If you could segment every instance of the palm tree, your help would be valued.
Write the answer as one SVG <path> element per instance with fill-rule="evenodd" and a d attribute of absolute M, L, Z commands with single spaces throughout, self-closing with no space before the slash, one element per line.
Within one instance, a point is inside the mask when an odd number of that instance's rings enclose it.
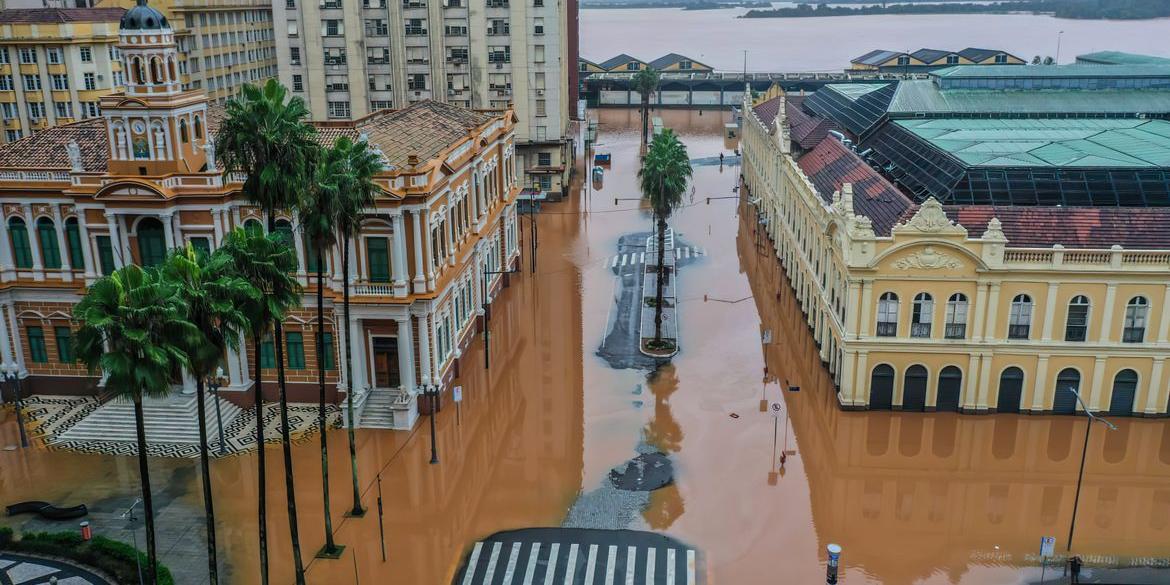
<path fill-rule="evenodd" d="M 660 75 L 658 71 L 648 66 L 635 73 L 632 79 L 632 88 L 639 93 L 641 98 L 641 120 L 642 124 L 641 139 L 641 147 L 645 149 L 648 141 L 649 115 L 649 102 L 651 94 L 657 90 L 660 79 Z"/>
<path fill-rule="evenodd" d="M 338 212 L 339 190 L 347 168 L 337 149 L 330 148 L 323 150 L 317 161 L 310 196 L 301 202 L 300 216 L 301 228 L 311 248 L 306 253 L 314 255 L 316 262 L 315 266 L 317 321 L 316 350 L 319 389 L 318 422 L 320 437 L 325 530 L 325 545 L 317 556 L 336 559 L 343 547 L 336 546 L 333 535 L 329 489 L 328 445 L 326 415 L 326 377 L 322 358 L 325 352 L 324 339 L 324 252 L 336 244 L 336 232 L 334 220 Z"/>
<path fill-rule="evenodd" d="M 651 142 L 638 174 L 640 189 L 653 210 L 657 226 L 658 253 L 656 293 L 655 330 L 654 344 L 661 346 L 663 295 L 664 281 L 667 276 L 664 265 L 665 257 L 665 237 L 667 222 L 673 211 L 681 206 L 688 182 L 693 172 L 685 146 L 670 129 L 666 129 Z"/>
<path fill-rule="evenodd" d="M 223 244 L 217 252 L 230 260 L 231 270 L 245 280 L 258 292 L 260 296 L 242 301 L 239 308 L 247 317 L 255 355 L 254 374 L 254 393 L 258 463 L 259 530 L 261 583 L 266 585 L 268 581 L 266 462 L 264 431 L 262 380 L 262 340 L 272 323 L 282 321 L 288 309 L 300 303 L 300 286 L 291 274 L 296 265 L 295 253 L 278 234 L 266 235 L 238 227 L 227 235 Z"/>
<path fill-rule="evenodd" d="M 248 329 L 249 323 L 241 308 L 242 304 L 259 298 L 259 292 L 245 280 L 234 275 L 234 268 L 229 257 L 221 253 L 209 255 L 200 253 L 189 244 L 186 248 L 175 249 L 160 269 L 162 277 L 173 286 L 186 307 L 186 319 L 201 332 L 196 345 L 186 348 L 190 371 L 195 379 L 203 493 L 207 531 L 207 542 L 210 584 L 217 585 L 218 579 L 214 507 L 211 486 L 205 405 L 205 380 L 217 369 L 226 350 L 237 348 L 239 331 Z"/>
<path fill-rule="evenodd" d="M 238 97 L 228 102 L 225 118 L 216 138 L 216 148 L 225 173 L 244 173 L 243 194 L 266 213 L 269 233 L 275 231 L 275 216 L 277 211 L 296 207 L 311 180 L 313 162 L 317 156 L 316 129 L 306 123 L 310 112 L 300 97 L 288 98 L 287 89 L 273 78 L 262 88 L 246 83 Z M 273 339 L 278 381 L 286 491 L 289 521 L 297 585 L 303 585 L 305 581 L 298 529 L 285 372 L 282 323 L 277 319 L 273 324 Z"/>
<path fill-rule="evenodd" d="M 147 562 L 145 582 L 152 585 L 157 583 L 157 556 L 154 514 L 149 471 L 143 405 L 143 396 L 166 396 L 171 390 L 172 375 L 191 364 L 185 349 L 197 343 L 203 334 L 187 320 L 187 310 L 174 285 L 164 279 L 154 270 L 129 265 L 94 283 L 74 309 L 75 318 L 81 323 L 76 342 L 77 355 L 93 373 L 99 369 L 106 376 L 106 389 L 121 398 L 132 400 L 134 407 L 138 457 L 146 530 Z"/>
<path fill-rule="evenodd" d="M 351 466 L 353 505 L 350 514 L 354 516 L 364 515 L 360 497 L 356 451 L 354 397 L 356 389 L 353 384 L 351 336 L 349 331 L 350 317 L 349 247 L 352 240 L 360 233 L 365 210 L 374 205 L 375 196 L 383 191 L 373 180 L 374 176 L 383 170 L 382 156 L 365 141 L 354 142 L 344 136 L 333 145 L 339 159 L 345 161 L 345 170 L 337 189 L 334 221 L 334 227 L 341 233 L 342 251 L 343 320 L 347 331 L 344 336 L 346 379 L 351 383 L 346 396 L 348 416 L 347 431 Z"/>

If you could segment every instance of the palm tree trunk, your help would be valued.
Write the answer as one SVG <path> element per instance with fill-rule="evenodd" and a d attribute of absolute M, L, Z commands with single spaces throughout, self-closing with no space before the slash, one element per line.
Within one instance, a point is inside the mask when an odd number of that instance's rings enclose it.
<path fill-rule="evenodd" d="M 255 369 L 254 396 L 256 416 L 256 436 L 258 464 L 259 555 L 261 578 L 261 585 L 268 585 L 269 581 L 268 570 L 268 558 L 266 512 L 266 453 L 264 437 L 263 399 L 262 388 L 262 368 L 261 355 L 262 349 L 261 334 L 258 329 L 253 335 L 254 343 Z"/>
<path fill-rule="evenodd" d="M 354 398 L 355 388 L 352 376 L 352 356 L 350 324 L 349 275 L 349 234 L 344 234 L 342 255 L 343 287 L 343 308 L 346 379 L 348 383 L 347 394 L 348 423 L 347 430 L 352 479 L 353 499 L 352 516 L 362 516 L 365 512 L 362 506 L 358 478 L 358 470 L 356 452 Z"/>
<path fill-rule="evenodd" d="M 658 243 L 658 271 L 656 285 L 655 330 L 655 345 L 660 344 L 662 336 L 662 323 L 664 280 L 667 274 L 666 268 L 664 264 L 665 256 L 665 240 L 666 222 L 664 218 L 659 214 L 657 225 L 658 229 L 658 233 L 657 237 Z"/>
<path fill-rule="evenodd" d="M 649 94 L 643 94 L 641 97 L 641 144 L 642 150 L 644 153 L 648 140 L 648 118 L 649 98 Z"/>
<path fill-rule="evenodd" d="M 207 535 L 207 544 L 209 575 L 209 581 L 211 585 L 218 585 L 218 568 L 216 550 L 215 518 L 210 476 L 209 453 L 207 434 L 204 380 L 202 376 L 196 376 L 196 383 L 198 427 L 200 443 L 200 461 L 203 478 L 202 483 Z"/>
<path fill-rule="evenodd" d="M 333 535 L 330 506 L 328 454 L 328 444 L 326 420 L 326 377 L 322 359 L 325 351 L 324 336 L 323 304 L 324 300 L 323 289 L 323 273 L 322 269 L 324 262 L 321 246 L 317 245 L 315 251 L 317 262 L 316 278 L 317 290 L 317 363 L 319 387 L 318 423 L 320 434 L 325 530 L 326 539 L 322 554 L 331 556 L 336 554 L 337 547 L 333 539 Z"/>
<path fill-rule="evenodd" d="M 133 398 L 139 466 L 143 508 L 145 524 L 148 565 L 145 569 L 145 584 L 156 585 L 157 550 L 156 545 L 155 522 L 149 472 L 144 416 L 141 391 L 136 389 Z"/>
<path fill-rule="evenodd" d="M 287 387 L 283 343 L 283 329 L 281 320 L 275 319 L 273 325 L 274 334 L 273 339 L 278 381 L 280 418 L 285 478 L 287 507 L 295 573 L 296 585 L 305 585 L 305 574 L 300 545 L 291 448 L 291 433 L 288 412 Z M 275 214 L 273 210 L 268 211 L 268 225 L 269 233 L 275 233 Z"/>

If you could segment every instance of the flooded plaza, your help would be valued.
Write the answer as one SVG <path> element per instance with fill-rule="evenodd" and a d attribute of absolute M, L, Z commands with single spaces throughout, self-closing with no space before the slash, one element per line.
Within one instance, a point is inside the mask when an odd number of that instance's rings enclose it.
<path fill-rule="evenodd" d="M 347 547 L 338 561 L 312 558 L 324 543 L 319 452 L 315 442 L 303 441 L 293 448 L 302 542 L 310 583 L 432 585 L 449 584 L 474 543 L 500 530 L 562 526 L 574 506 L 608 484 L 611 472 L 650 446 L 671 459 L 674 483 L 649 493 L 633 517 L 599 521 L 668 535 L 699 550 L 707 584 L 823 583 L 827 543 L 842 545 L 842 583 L 1007 584 L 1037 581 L 1039 539 L 1053 535 L 1063 555 L 1071 519 L 1085 420 L 1076 417 L 842 411 L 803 317 L 751 208 L 737 198 L 738 165 L 695 164 L 693 194 L 670 222 L 678 238 L 702 254 L 679 266 L 677 291 L 681 353 L 657 372 L 597 355 L 616 321 L 621 237 L 651 230 L 636 187 L 639 117 L 635 110 L 601 110 L 599 142 L 614 158 L 600 189 L 591 187 L 539 213 L 539 250 L 535 275 L 525 257 L 491 310 L 491 369 L 485 368 L 482 334 L 459 360 L 462 405 L 446 401 L 436 420 L 439 463 L 431 466 L 430 422 L 422 419 L 412 432 L 357 431 L 365 517 L 347 518 L 349 461 L 344 430 L 331 431 L 332 510 L 337 542 Z M 1088 446 L 1073 551 L 1102 566 L 1158 565 L 1170 558 L 1170 425 L 1163 419 L 1125 419 L 1113 433 L 1095 429 Z M 33 449 L 0 451 L 0 504 L 32 499 L 91 505 L 96 532 L 131 541 L 119 514 L 134 501 L 138 487 L 135 458 Z M 153 459 L 161 561 L 173 568 L 191 566 L 179 583 L 205 583 L 200 482 L 196 459 Z M 258 584 L 256 456 L 245 454 L 212 461 L 220 556 L 229 583 Z M 293 583 L 282 462 L 272 444 L 267 470 L 271 582 Z M 673 110 L 655 112 L 685 140 L 692 160 L 732 154 L 721 133 L 728 113 Z M 0 446 L 19 444 L 11 413 L 0 418 Z M 386 558 L 383 562 L 377 500 L 381 494 Z M 0 518 L 0 525 L 19 525 L 21 518 Z M 522 251 L 531 236 L 524 219 Z"/>

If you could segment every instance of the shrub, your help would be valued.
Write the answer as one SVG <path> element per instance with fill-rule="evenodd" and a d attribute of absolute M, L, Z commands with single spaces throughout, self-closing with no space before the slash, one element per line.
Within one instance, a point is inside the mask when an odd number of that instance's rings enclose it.
<path fill-rule="evenodd" d="M 0 527 L 0 549 L 6 549 L 10 547 L 14 539 L 14 534 L 12 529 L 8 527 Z"/>
<path fill-rule="evenodd" d="M 119 583 L 138 583 L 138 565 L 146 566 L 148 562 L 147 555 L 129 545 L 101 536 L 95 536 L 88 542 L 83 541 L 77 532 L 36 533 L 25 534 L 18 540 L 14 540 L 12 529 L 0 528 L 0 549 L 8 549 L 13 551 L 63 557 L 107 573 Z M 174 585 L 173 576 L 167 567 L 156 564 L 157 580 L 160 585 Z"/>

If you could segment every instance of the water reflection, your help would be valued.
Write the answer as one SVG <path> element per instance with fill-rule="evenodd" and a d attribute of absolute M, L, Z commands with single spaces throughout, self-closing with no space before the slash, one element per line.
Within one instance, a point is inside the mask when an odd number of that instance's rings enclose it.
<path fill-rule="evenodd" d="M 671 363 L 662 366 L 649 376 L 647 382 L 654 399 L 653 417 L 644 429 L 644 436 L 647 443 L 666 453 L 676 452 L 680 450 L 683 437 L 682 428 L 672 414 L 669 401 L 671 396 L 679 389 L 679 379 L 675 368 Z"/>

